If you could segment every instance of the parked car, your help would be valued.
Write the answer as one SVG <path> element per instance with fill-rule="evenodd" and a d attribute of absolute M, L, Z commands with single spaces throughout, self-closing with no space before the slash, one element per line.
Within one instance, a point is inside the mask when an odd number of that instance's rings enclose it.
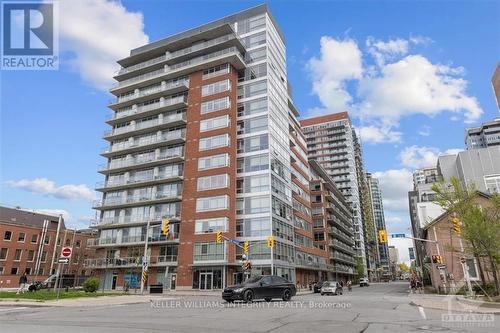
<path fill-rule="evenodd" d="M 222 293 L 222 298 L 228 302 L 232 302 L 236 300 L 241 300 L 245 302 L 251 302 L 258 299 L 263 299 L 269 302 L 274 298 L 279 298 L 285 301 L 289 301 L 296 293 L 296 288 L 294 284 L 279 276 L 271 275 L 267 275 L 265 276 L 255 276 L 250 278 L 241 284 L 225 288 Z"/>
<path fill-rule="evenodd" d="M 329 294 L 334 295 L 342 295 L 343 293 L 343 289 L 339 282 L 333 281 L 327 281 L 325 282 L 324 282 L 321 288 L 321 295 Z"/>
<path fill-rule="evenodd" d="M 314 293 L 320 293 L 321 291 L 321 289 L 323 285 L 324 281 L 319 281 L 321 282 L 315 282 L 313 285 L 313 289 Z"/>
<path fill-rule="evenodd" d="M 367 286 L 369 286 L 369 280 L 366 278 L 361 278 L 359 282 L 360 287 Z"/>

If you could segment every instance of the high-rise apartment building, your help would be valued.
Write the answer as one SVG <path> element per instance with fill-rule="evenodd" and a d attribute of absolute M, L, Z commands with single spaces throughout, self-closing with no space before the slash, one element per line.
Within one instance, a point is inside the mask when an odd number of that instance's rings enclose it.
<path fill-rule="evenodd" d="M 159 283 L 172 288 L 215 289 L 242 281 L 243 275 L 241 264 L 242 250 L 229 242 L 216 243 L 215 233 L 220 230 L 227 239 L 250 242 L 249 260 L 252 264 L 252 274 L 270 274 L 273 266 L 274 273 L 293 281 L 316 280 L 325 268 L 326 255 L 314 246 L 313 239 L 306 143 L 297 120 L 298 113 L 293 104 L 287 79 L 284 36 L 265 4 L 261 5 L 132 50 L 129 57 L 118 61 L 122 68 L 114 78 L 119 82 L 110 90 L 117 98 L 110 106 L 113 112 L 107 122 L 112 128 L 104 137 L 111 144 L 101 153 L 108 161 L 99 171 L 105 176 L 105 181 L 97 187 L 104 195 L 94 207 L 100 211 L 100 218 L 94 226 L 100 234 L 93 242 L 97 250 L 96 260 L 88 260 L 89 265 L 98 270 L 105 288 L 125 286 L 138 287 L 143 256 L 149 265 L 148 284 Z M 170 219 L 170 232 L 167 237 L 161 234 L 161 222 L 165 217 Z M 276 239 L 273 258 L 265 240 L 271 235 Z"/>
<path fill-rule="evenodd" d="M 357 257 L 361 258 L 365 271 L 367 271 L 367 263 L 365 243 L 365 235 L 362 214 L 362 203 L 360 191 L 362 179 L 358 179 L 360 162 L 362 165 L 361 152 L 357 147 L 358 141 L 347 112 L 338 113 L 301 120 L 301 125 L 307 142 L 309 154 L 309 158 L 318 162 L 326 171 L 335 182 L 336 185 L 351 206 L 353 214 L 354 236 Z"/>
<path fill-rule="evenodd" d="M 373 219 L 375 224 L 376 230 L 376 234 L 378 237 L 378 232 L 381 230 L 386 230 L 386 226 L 382 198 L 382 194 L 379 183 L 378 179 L 374 177 L 371 173 L 366 173 L 366 177 L 368 182 L 370 193 L 372 208 Z M 377 241 L 379 265 L 380 272 L 377 277 L 383 276 L 388 277 L 390 274 L 389 260 L 388 245 L 387 243 L 380 243 L 378 238 L 376 237 Z"/>
<path fill-rule="evenodd" d="M 491 83 L 492 83 L 493 91 L 494 92 L 498 108 L 500 111 L 500 63 L 498 63 L 494 72 Z"/>
<path fill-rule="evenodd" d="M 310 183 L 315 246 L 326 253 L 328 259 L 329 271 L 327 278 L 329 280 L 352 280 L 356 271 L 355 266 L 355 258 L 356 254 L 354 244 L 354 233 L 352 213 L 350 204 L 346 202 L 344 197 L 337 188 L 334 181 L 322 167 L 314 160 L 309 160 L 312 178 Z"/>
<path fill-rule="evenodd" d="M 497 118 L 490 121 L 483 123 L 480 127 L 470 128 L 466 130 L 465 139 L 465 143 L 468 150 L 473 149 L 485 148 L 489 147 L 500 146 L 500 118 Z"/>

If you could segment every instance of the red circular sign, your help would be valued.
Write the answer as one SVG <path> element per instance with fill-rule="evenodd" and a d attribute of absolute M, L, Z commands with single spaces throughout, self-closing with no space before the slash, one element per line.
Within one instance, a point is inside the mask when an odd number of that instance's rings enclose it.
<path fill-rule="evenodd" d="M 63 248 L 61 252 L 61 253 L 63 257 L 70 257 L 71 255 L 71 248 L 67 247 L 65 248 Z"/>

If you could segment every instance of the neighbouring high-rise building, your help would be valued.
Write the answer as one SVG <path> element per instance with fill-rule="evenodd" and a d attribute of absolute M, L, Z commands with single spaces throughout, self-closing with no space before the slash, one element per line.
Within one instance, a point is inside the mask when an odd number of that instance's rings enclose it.
<path fill-rule="evenodd" d="M 228 284 L 239 283 L 244 277 L 241 262 L 243 251 L 231 242 L 216 242 L 216 231 L 222 231 L 225 238 L 238 242 L 248 241 L 250 245 L 248 258 L 252 265 L 252 274 L 275 274 L 296 282 L 306 283 L 319 280 L 328 270 L 328 254 L 314 246 L 309 183 L 310 177 L 306 142 L 297 119 L 298 113 L 291 100 L 291 88 L 287 80 L 285 42 L 283 34 L 266 5 L 261 5 L 132 50 L 129 57 L 118 61 L 122 67 L 114 79 L 118 81 L 111 91 L 117 98 L 110 106 L 112 113 L 106 122 L 113 128 L 104 135 L 109 144 L 101 153 L 108 161 L 99 170 L 106 179 L 96 188 L 104 194 L 94 207 L 99 210 L 99 220 L 93 225 L 98 231 L 98 237 L 91 242 L 97 250 L 95 258 L 87 260 L 87 264 L 97 271 L 105 288 L 138 287 L 144 257 L 148 266 L 148 284 L 160 283 L 170 288 L 216 289 Z M 265 241 L 271 234 L 276 240 L 272 258 Z M 171 222 L 168 236 L 162 235 L 161 224 L 166 217 Z M 364 252 L 362 230 L 357 230 L 359 254 Z M 342 191 L 357 198 L 357 186 L 352 182 L 352 189 Z M 359 202 L 356 198 L 354 205 L 359 219 Z M 354 160 L 346 168 L 354 172 Z"/>
<path fill-rule="evenodd" d="M 309 158 L 317 161 L 334 181 L 337 187 L 350 205 L 353 213 L 354 236 L 356 251 L 356 255 L 362 262 L 365 272 L 367 271 L 367 261 L 365 239 L 365 231 L 363 223 L 362 202 L 362 195 L 359 193 L 363 183 L 363 179 L 358 178 L 362 171 L 359 167 L 362 162 L 360 149 L 358 149 L 358 141 L 347 112 L 338 113 L 301 120 L 301 125 L 307 141 L 307 146 L 309 153 Z"/>
<path fill-rule="evenodd" d="M 388 245 L 387 243 L 380 243 L 378 236 L 379 230 L 386 230 L 386 227 L 384 211 L 382 199 L 382 194 L 379 183 L 378 179 L 374 177 L 371 173 L 366 173 L 366 177 L 367 179 L 370 192 L 372 208 L 373 219 L 375 224 L 377 237 L 379 268 L 378 273 L 378 277 L 388 278 L 390 274 L 389 260 Z"/>
<path fill-rule="evenodd" d="M 470 128 L 466 130 L 465 139 L 465 143 L 468 150 L 498 146 L 500 146 L 500 118 L 497 118 L 490 121 L 483 123 L 480 127 Z"/>
<path fill-rule="evenodd" d="M 498 63 L 491 81 L 492 83 L 493 90 L 496 98 L 498 108 L 500 111 L 500 63 Z"/>
<path fill-rule="evenodd" d="M 315 246 L 326 253 L 329 265 L 329 273 L 327 277 L 330 280 L 352 280 L 356 272 L 355 263 L 355 258 L 356 254 L 354 244 L 354 234 L 352 212 L 350 204 L 346 202 L 344 197 L 336 186 L 334 181 L 322 167 L 314 160 L 309 160 L 312 178 L 310 183 L 312 206 L 312 211 L 314 234 L 314 242 Z"/>

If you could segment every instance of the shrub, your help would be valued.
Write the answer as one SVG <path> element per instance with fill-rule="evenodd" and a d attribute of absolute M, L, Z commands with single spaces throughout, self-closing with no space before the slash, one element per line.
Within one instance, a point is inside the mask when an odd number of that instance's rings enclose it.
<path fill-rule="evenodd" d="M 96 292 L 99 288 L 99 281 L 97 278 L 93 277 L 92 278 L 88 278 L 88 279 L 84 281 L 83 286 L 83 290 L 86 292 Z"/>
<path fill-rule="evenodd" d="M 495 294 L 496 291 L 494 283 L 487 283 L 483 286 L 479 284 L 474 284 L 473 286 L 473 290 L 478 294 L 484 295 L 486 291 L 486 293 L 491 296 Z"/>

